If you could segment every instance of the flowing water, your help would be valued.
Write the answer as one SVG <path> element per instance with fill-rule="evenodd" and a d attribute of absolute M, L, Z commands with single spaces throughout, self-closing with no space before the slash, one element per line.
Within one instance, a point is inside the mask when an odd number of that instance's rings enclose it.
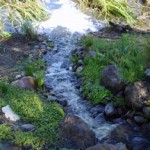
<path fill-rule="evenodd" d="M 75 86 L 75 78 L 74 74 L 72 70 L 70 59 L 72 51 L 77 48 L 77 42 L 80 37 L 85 34 L 99 30 L 106 27 L 106 22 L 97 20 L 92 17 L 88 16 L 84 14 L 77 8 L 76 4 L 70 0 L 45 0 L 45 4 L 51 15 L 50 19 L 44 22 L 40 23 L 39 27 L 38 32 L 43 34 L 44 33 L 53 41 L 55 46 L 52 51 L 48 52 L 45 58 L 48 64 L 47 71 L 45 77 L 45 82 L 46 86 L 50 88 L 55 94 L 57 98 L 61 101 L 67 101 L 68 105 L 68 109 L 67 113 L 76 115 L 83 119 L 90 127 L 96 134 L 99 140 L 100 139 L 107 135 L 111 131 L 118 125 L 114 124 L 100 124 L 93 119 L 88 109 L 89 104 L 85 103 L 80 96 L 79 92 Z"/>

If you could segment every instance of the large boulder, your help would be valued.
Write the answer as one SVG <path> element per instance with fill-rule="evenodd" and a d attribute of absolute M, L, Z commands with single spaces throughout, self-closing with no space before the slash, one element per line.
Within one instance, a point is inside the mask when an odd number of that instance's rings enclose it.
<path fill-rule="evenodd" d="M 100 79 L 100 84 L 108 89 L 115 94 L 119 92 L 120 91 L 124 90 L 125 86 L 125 84 L 122 79 L 119 75 L 119 72 L 115 65 L 111 65 L 107 66 L 103 71 Z"/>
<path fill-rule="evenodd" d="M 61 125 L 59 132 L 59 137 L 57 143 L 59 144 L 57 144 L 60 148 L 64 147 L 70 149 L 85 149 L 96 144 L 96 138 L 94 132 L 91 130 L 90 130 L 88 126 L 83 120 L 76 116 L 66 116 L 65 120 L 64 121 Z"/>
<path fill-rule="evenodd" d="M 125 144 L 121 143 L 118 143 L 114 145 L 112 144 L 98 144 L 94 146 L 88 148 L 85 150 L 127 150 L 127 148 Z"/>
<path fill-rule="evenodd" d="M 129 84 L 126 88 L 124 94 L 125 92 L 125 100 L 131 105 L 135 106 L 135 107 L 140 109 L 141 107 L 142 109 L 145 99 L 149 96 L 148 94 L 148 90 L 146 86 L 145 86 L 143 82 L 136 82 Z"/>
<path fill-rule="evenodd" d="M 12 85 L 23 89 L 27 89 L 32 90 L 36 89 L 36 83 L 33 77 L 29 76 L 25 76 L 27 77 L 23 77 L 22 79 L 18 80 L 12 82 Z"/>

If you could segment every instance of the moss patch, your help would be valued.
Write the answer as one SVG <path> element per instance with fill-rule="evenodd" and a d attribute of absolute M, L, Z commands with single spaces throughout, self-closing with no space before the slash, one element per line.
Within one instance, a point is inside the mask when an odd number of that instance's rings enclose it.
<path fill-rule="evenodd" d="M 10 105 L 14 112 L 21 116 L 22 121 L 25 123 L 31 123 L 35 125 L 35 132 L 29 133 L 24 132 L 20 131 L 13 133 L 14 139 L 14 143 L 21 146 L 26 146 L 30 145 L 32 147 L 36 146 L 36 148 L 41 147 L 45 144 L 53 144 L 55 141 L 57 137 L 57 131 L 60 124 L 63 119 L 64 115 L 64 113 L 61 107 L 56 103 L 47 103 L 42 101 L 36 93 L 26 90 L 22 90 L 18 88 L 13 87 L 10 85 L 1 81 L 0 82 L 0 95 L 5 102 Z M 2 131 L 3 130 L 0 130 L 0 135 Z"/>

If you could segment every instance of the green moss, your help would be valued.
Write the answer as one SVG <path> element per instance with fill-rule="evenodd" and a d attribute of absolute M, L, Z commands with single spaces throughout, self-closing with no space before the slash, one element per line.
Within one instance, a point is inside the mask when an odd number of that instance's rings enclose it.
<path fill-rule="evenodd" d="M 5 140 L 5 141 L 9 141 L 13 139 L 11 129 L 11 127 L 4 124 L 1 124 L 0 127 L 0 141 Z"/>
<path fill-rule="evenodd" d="M 112 98 L 113 98 L 112 94 L 106 89 L 100 86 L 100 79 L 103 69 L 107 66 L 111 64 L 116 64 L 119 70 L 120 76 L 125 80 L 129 82 L 132 82 L 144 79 L 144 72 L 146 67 L 145 64 L 145 59 L 144 55 L 145 51 L 143 42 L 139 42 L 142 38 L 144 42 L 145 37 L 138 36 L 140 37 L 133 36 L 126 34 L 124 34 L 120 39 L 113 41 L 115 40 L 110 40 L 108 41 L 96 38 L 93 38 L 92 42 L 93 44 L 89 46 L 92 51 L 96 51 L 97 54 L 95 58 L 90 57 L 88 53 L 86 55 L 83 61 L 84 69 L 79 75 L 84 78 L 83 87 L 83 92 L 84 96 L 88 97 L 94 104 L 97 104 L 106 97 L 108 96 Z M 82 40 L 84 46 L 85 44 L 86 46 L 86 40 Z"/>
<path fill-rule="evenodd" d="M 32 149 L 37 150 L 41 150 L 44 143 L 43 144 L 43 140 L 41 141 L 39 137 L 37 137 L 34 133 L 30 132 L 28 132 L 16 131 L 14 134 L 14 143 L 19 146 L 22 147 L 32 147 Z"/>
<path fill-rule="evenodd" d="M 49 143 L 51 144 L 54 143 L 57 137 L 57 134 L 59 126 L 64 117 L 64 113 L 61 107 L 56 103 L 47 103 L 42 101 L 36 93 L 26 90 L 22 90 L 18 88 L 12 87 L 11 85 L 4 83 L 0 81 L 0 95 L 3 95 L 3 99 L 8 103 L 13 110 L 15 112 L 20 116 L 21 116 L 22 121 L 26 123 L 31 123 L 35 125 L 35 132 L 31 134 L 19 132 L 15 133 L 15 139 L 14 139 L 17 144 L 25 145 L 30 142 L 31 146 L 33 146 L 33 143 L 37 143 L 34 145 L 38 145 L 38 143 L 46 144 Z M 19 139 L 21 139 L 21 140 L 19 144 Z M 27 138 L 29 135 L 29 139 Z"/>

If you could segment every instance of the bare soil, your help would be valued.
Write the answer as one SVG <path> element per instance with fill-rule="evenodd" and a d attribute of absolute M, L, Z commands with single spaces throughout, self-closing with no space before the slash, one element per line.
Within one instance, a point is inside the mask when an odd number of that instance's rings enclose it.
<path fill-rule="evenodd" d="M 10 77 L 11 76 L 13 77 L 18 74 L 18 66 L 23 60 L 29 56 L 32 51 L 34 46 L 39 41 L 31 40 L 27 40 L 24 36 L 20 35 L 15 35 L 8 39 L 3 40 L 5 41 L 0 42 L 0 78 L 2 78 L 8 76 Z"/>

